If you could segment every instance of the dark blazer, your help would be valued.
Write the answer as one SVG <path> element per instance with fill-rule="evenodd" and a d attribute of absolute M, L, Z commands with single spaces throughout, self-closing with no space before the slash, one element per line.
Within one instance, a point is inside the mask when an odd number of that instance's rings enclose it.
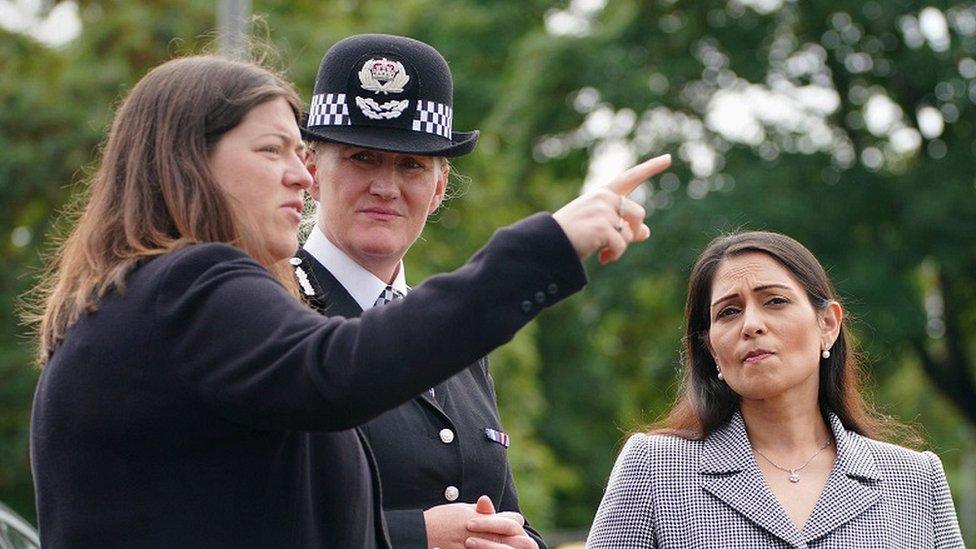
<path fill-rule="evenodd" d="M 829 479 L 805 526 L 798 531 L 766 484 L 752 452 L 741 415 L 737 412 L 726 425 L 703 440 L 688 440 L 672 436 L 636 434 L 630 438 L 617 461 L 587 541 L 587 548 L 715 548 L 738 547 L 824 548 L 964 548 L 946 478 L 939 458 L 931 452 L 919 452 L 873 440 L 847 430 L 833 413 L 829 419 L 838 452 Z"/>
<path fill-rule="evenodd" d="M 32 417 L 31 450 L 41 539 L 46 547 L 388 547 L 376 477 L 371 473 L 370 459 L 354 428 L 451 376 L 513 336 L 542 307 L 523 308 L 524 297 L 555 283 L 560 288 L 549 304 L 577 291 L 586 280 L 573 248 L 551 216 L 540 214 L 500 231 L 468 264 L 452 274 L 432 278 L 398 303 L 366 312 L 360 319 L 325 318 L 289 296 L 264 268 L 236 248 L 221 244 L 199 244 L 148 261 L 127 275 L 125 289 L 101 298 L 97 311 L 79 318 L 44 368 L 37 389 Z"/>
<path fill-rule="evenodd" d="M 392 542 L 395 548 L 424 549 L 428 548 L 423 511 L 433 506 L 453 502 L 473 502 L 482 494 L 489 495 L 499 511 L 519 511 L 518 496 L 507 458 L 507 447 L 488 438 L 486 428 L 503 433 L 486 356 L 482 357 L 466 369 L 437 386 L 434 398 L 426 391 L 405 404 L 384 413 L 362 427 L 377 462 L 381 480 L 384 511 Z M 304 270 L 314 292 L 308 300 L 321 313 L 329 316 L 358 317 L 364 311 L 335 277 L 303 248 L 296 256 L 301 261 L 295 268 Z M 542 537 L 526 523 L 526 531 L 544 549 Z M 548 288 L 544 295 L 555 293 L 558 288 Z"/>

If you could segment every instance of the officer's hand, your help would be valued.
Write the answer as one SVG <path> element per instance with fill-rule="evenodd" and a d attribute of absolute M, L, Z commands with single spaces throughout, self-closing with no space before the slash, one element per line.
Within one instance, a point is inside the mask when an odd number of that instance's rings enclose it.
<path fill-rule="evenodd" d="M 475 504 L 465 503 L 452 503 L 431 507 L 423 512 L 429 549 L 464 549 L 466 540 L 471 535 L 466 528 L 466 524 L 469 519 L 478 515 Z"/>
<path fill-rule="evenodd" d="M 644 223 L 645 211 L 642 205 L 625 198 L 645 180 L 667 169 L 671 164 L 670 154 L 665 154 L 637 165 L 621 173 L 604 187 L 584 194 L 565 205 L 552 215 L 566 234 L 582 260 L 599 250 L 599 261 L 603 264 L 620 259 L 630 243 L 643 241 L 649 237 L 650 230 Z"/>
<path fill-rule="evenodd" d="M 471 535 L 465 542 L 465 547 L 469 549 L 500 549 L 505 548 L 528 549 L 538 549 L 538 545 L 524 530 L 525 521 L 523 516 L 516 512 L 506 512 L 496 513 L 493 504 L 488 496 L 482 495 L 476 504 L 477 516 L 468 520 L 467 528 Z"/>
<path fill-rule="evenodd" d="M 436 506 L 423 511 L 429 548 L 450 549 L 475 548 L 499 548 L 538 549 L 537 544 L 523 531 L 524 519 L 520 514 L 512 512 L 494 513 L 494 507 L 487 496 L 481 496 L 477 504 L 457 503 Z M 469 524 L 477 530 L 468 530 Z M 485 522 L 478 522 L 483 519 L 490 519 Z M 473 519 L 478 519 L 473 523 L 468 522 Z"/>

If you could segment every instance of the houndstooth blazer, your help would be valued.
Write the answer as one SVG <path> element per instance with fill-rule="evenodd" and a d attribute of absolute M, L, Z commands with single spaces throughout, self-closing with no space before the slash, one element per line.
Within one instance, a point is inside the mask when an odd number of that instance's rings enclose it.
<path fill-rule="evenodd" d="M 807 523 L 798 531 L 766 484 L 752 453 L 741 415 L 737 412 L 727 424 L 700 442 L 671 436 L 636 434 L 628 440 L 615 465 L 587 541 L 587 548 L 728 548 L 732 547 L 847 548 L 964 548 L 946 477 L 940 459 L 931 452 L 917 452 L 866 438 L 846 430 L 834 413 L 828 418 L 837 446 L 837 457 L 827 483 Z"/>

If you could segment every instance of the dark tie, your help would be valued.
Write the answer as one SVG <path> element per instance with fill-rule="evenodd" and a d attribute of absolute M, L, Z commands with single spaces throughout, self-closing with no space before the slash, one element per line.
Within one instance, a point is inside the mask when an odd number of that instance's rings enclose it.
<path fill-rule="evenodd" d="M 381 293 L 374 303 L 374 307 L 384 305 L 404 297 L 402 293 L 388 285 Z"/>

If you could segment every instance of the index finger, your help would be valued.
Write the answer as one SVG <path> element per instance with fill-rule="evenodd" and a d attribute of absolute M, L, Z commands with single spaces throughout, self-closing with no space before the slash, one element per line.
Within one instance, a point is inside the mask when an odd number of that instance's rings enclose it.
<path fill-rule="evenodd" d="M 509 512 L 500 512 L 495 515 L 501 517 L 507 518 L 514 521 L 520 525 L 524 526 L 525 522 L 524 516 L 517 512 L 507 511 Z"/>
<path fill-rule="evenodd" d="M 619 174 L 606 185 L 608 189 L 622 196 L 627 196 L 645 180 L 667 169 L 671 164 L 671 154 L 664 154 L 636 165 Z"/>
<path fill-rule="evenodd" d="M 523 525 L 511 519 L 493 515 L 491 516 L 484 516 L 468 519 L 466 526 L 468 532 L 506 536 L 511 536 L 524 534 L 524 530 Z"/>

